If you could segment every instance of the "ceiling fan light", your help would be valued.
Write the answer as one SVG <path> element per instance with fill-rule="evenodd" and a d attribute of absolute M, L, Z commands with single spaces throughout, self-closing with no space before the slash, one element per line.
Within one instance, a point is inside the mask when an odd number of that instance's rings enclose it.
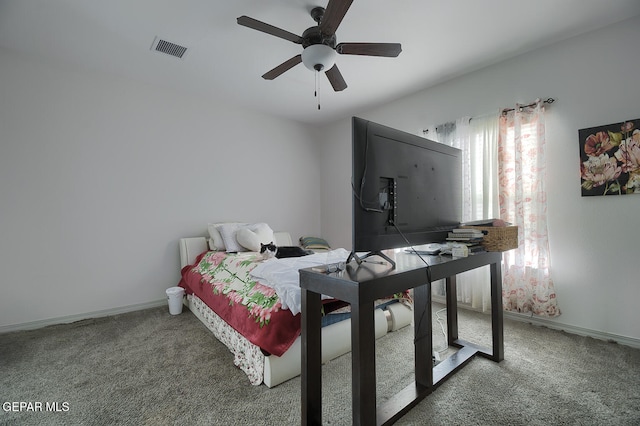
<path fill-rule="evenodd" d="M 336 55 L 337 55 L 335 51 L 332 47 L 322 44 L 314 44 L 305 48 L 302 53 L 302 61 L 306 68 L 313 71 L 327 71 L 332 68 L 335 63 Z"/>

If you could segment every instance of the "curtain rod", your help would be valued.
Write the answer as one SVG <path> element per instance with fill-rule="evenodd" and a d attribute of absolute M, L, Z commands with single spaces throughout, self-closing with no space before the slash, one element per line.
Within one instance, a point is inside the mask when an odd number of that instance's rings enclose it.
<path fill-rule="evenodd" d="M 555 98 L 547 98 L 546 100 L 542 101 L 543 103 L 547 104 L 551 104 L 555 102 Z M 505 114 L 516 109 L 514 108 L 506 108 L 501 110 L 501 114 Z M 536 105 L 536 101 L 527 105 L 522 105 L 518 108 L 523 108 L 532 107 Z M 423 134 L 427 134 L 429 130 L 427 129 L 423 129 Z M 470 121 L 474 118 L 472 117 L 471 116 Z M 450 124 L 448 123 L 443 123 L 442 125 L 446 124 Z"/>
<path fill-rule="evenodd" d="M 551 104 L 555 102 L 555 99 L 553 98 L 549 98 L 541 102 L 548 104 Z M 536 105 L 536 102 L 534 102 L 527 105 L 522 105 L 518 108 L 522 109 L 523 108 L 532 107 Z M 504 114 L 508 112 L 513 111 L 516 109 L 514 108 L 506 108 L 501 111 L 503 115 Z"/>

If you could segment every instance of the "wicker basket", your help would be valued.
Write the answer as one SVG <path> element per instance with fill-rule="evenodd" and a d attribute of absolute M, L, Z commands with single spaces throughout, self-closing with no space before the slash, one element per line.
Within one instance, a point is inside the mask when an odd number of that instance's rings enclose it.
<path fill-rule="evenodd" d="M 497 227 L 489 226 L 461 226 L 461 228 L 468 228 L 480 230 L 486 233 L 483 238 L 482 245 L 487 251 L 494 252 L 498 252 L 507 251 L 518 247 L 518 227 L 516 226 Z"/>

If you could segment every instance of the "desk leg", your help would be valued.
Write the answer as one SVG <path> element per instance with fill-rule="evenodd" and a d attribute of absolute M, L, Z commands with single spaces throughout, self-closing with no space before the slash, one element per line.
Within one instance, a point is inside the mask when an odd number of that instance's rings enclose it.
<path fill-rule="evenodd" d="M 352 311 L 351 320 L 352 362 L 352 391 L 353 425 L 376 425 L 376 401 L 375 345 L 374 308 L 372 302 L 360 304 L 353 303 L 351 307 Z"/>
<path fill-rule="evenodd" d="M 492 359 L 498 362 L 502 361 L 504 358 L 504 344 L 503 321 L 502 290 L 502 285 L 501 262 L 491 264 L 490 268 L 491 276 L 491 306 L 493 346 Z"/>
<path fill-rule="evenodd" d="M 417 385 L 423 386 L 429 389 L 433 387 L 433 365 L 432 358 L 433 354 L 432 339 L 432 314 L 431 291 L 431 283 L 414 288 L 414 332 L 415 380 Z"/>
<path fill-rule="evenodd" d="M 301 306 L 302 310 L 301 319 L 301 391 L 302 425 L 322 425 L 322 417 L 321 348 L 321 295 L 301 288 Z"/>
<path fill-rule="evenodd" d="M 454 342 L 459 339 L 458 322 L 457 299 L 456 275 L 446 278 L 446 298 L 447 320 L 447 329 L 448 345 L 450 346 L 454 345 Z"/>

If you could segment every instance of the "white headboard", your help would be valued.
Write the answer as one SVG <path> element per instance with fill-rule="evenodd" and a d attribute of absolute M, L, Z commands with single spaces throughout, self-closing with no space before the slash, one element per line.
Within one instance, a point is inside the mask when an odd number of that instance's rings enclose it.
<path fill-rule="evenodd" d="M 275 245 L 279 246 L 292 246 L 293 244 L 291 236 L 288 232 L 280 231 L 282 232 L 274 232 Z"/>
<path fill-rule="evenodd" d="M 193 264 L 195 262 L 195 258 L 201 253 L 208 250 L 207 238 L 203 237 L 194 237 L 190 238 L 182 238 L 179 240 L 181 269 L 187 265 Z"/>
<path fill-rule="evenodd" d="M 197 256 L 205 251 L 209 250 L 207 239 L 206 237 L 192 237 L 188 238 L 181 238 L 179 241 L 181 268 L 194 263 Z M 280 246 L 293 246 L 291 236 L 288 232 L 274 232 L 275 245 Z"/>

